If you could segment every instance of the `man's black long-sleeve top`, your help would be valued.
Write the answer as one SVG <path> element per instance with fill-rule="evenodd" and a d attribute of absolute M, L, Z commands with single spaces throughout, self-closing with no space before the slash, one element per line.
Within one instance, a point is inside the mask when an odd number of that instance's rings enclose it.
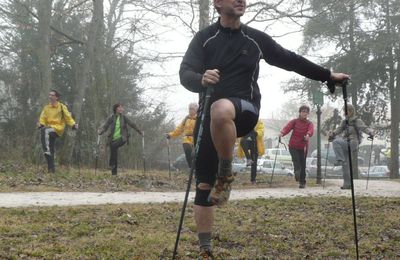
<path fill-rule="evenodd" d="M 242 24 L 239 29 L 223 28 L 218 21 L 197 33 L 192 40 L 180 66 L 180 76 L 181 84 L 190 91 L 200 93 L 204 92 L 204 88 L 201 83 L 202 77 L 205 71 L 209 69 L 218 69 L 220 73 L 220 80 L 214 89 L 214 99 L 230 97 L 236 97 L 247 100 L 260 107 L 260 101 L 261 97 L 257 81 L 259 73 L 259 62 L 262 58 L 268 63 L 286 70 L 295 72 L 308 78 L 324 82 L 329 80 L 330 76 L 330 71 L 282 47 L 269 36 L 265 33 L 250 27 Z"/>

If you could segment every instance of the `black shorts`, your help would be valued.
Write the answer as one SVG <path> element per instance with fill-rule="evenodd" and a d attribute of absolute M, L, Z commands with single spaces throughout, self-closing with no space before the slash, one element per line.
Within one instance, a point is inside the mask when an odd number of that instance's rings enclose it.
<path fill-rule="evenodd" d="M 218 168 L 218 156 L 212 141 L 210 130 L 210 113 L 209 109 L 208 112 L 205 116 L 203 124 L 203 132 L 200 140 L 200 144 L 195 166 L 196 174 L 196 184 L 201 183 L 207 183 L 211 185 L 214 185 Z M 231 101 L 235 109 L 235 118 L 234 122 L 236 127 L 237 137 L 243 136 L 250 132 L 256 126 L 259 115 L 259 108 L 254 104 L 248 101 L 238 98 L 225 98 Z M 201 112 L 200 112 L 196 121 L 195 134 L 195 144 L 196 141 L 201 119 Z"/>

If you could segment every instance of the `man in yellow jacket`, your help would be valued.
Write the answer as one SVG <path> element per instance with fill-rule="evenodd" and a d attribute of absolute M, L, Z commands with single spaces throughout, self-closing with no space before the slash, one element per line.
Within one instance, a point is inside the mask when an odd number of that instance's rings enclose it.
<path fill-rule="evenodd" d="M 168 139 L 172 138 L 176 138 L 181 135 L 183 134 L 182 142 L 185 155 L 189 168 L 191 168 L 193 148 L 193 133 L 196 122 L 197 111 L 198 109 L 198 104 L 196 103 L 190 103 L 189 106 L 189 113 L 183 120 L 176 128 L 176 129 L 171 132 L 167 133 L 166 136 Z"/>
<path fill-rule="evenodd" d="M 257 164 L 258 156 L 264 155 L 265 150 L 263 138 L 264 134 L 264 123 L 259 119 L 254 129 L 250 133 L 243 137 L 239 139 L 239 145 L 237 151 L 237 155 L 241 158 L 246 157 L 248 166 L 251 166 L 251 180 L 252 184 L 256 184 L 257 168 Z"/>
<path fill-rule="evenodd" d="M 60 96 L 59 92 L 55 90 L 51 90 L 48 96 L 50 102 L 43 109 L 40 115 L 39 121 L 37 125 L 41 130 L 41 140 L 42 146 L 47 163 L 49 173 L 55 173 L 54 155 L 55 151 L 54 147 L 56 138 L 61 137 L 63 134 L 65 127 L 66 123 L 74 129 L 78 129 L 78 124 L 76 124 L 70 113 L 65 105 L 59 102 Z"/>

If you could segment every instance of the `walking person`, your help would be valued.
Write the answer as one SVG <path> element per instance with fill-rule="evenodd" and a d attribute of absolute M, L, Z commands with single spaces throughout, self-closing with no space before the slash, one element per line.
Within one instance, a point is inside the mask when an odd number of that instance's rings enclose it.
<path fill-rule="evenodd" d="M 172 138 L 176 138 L 181 135 L 183 135 L 182 142 L 182 144 L 186 159 L 186 160 L 189 167 L 190 169 L 192 164 L 193 142 L 193 133 L 196 121 L 197 112 L 198 108 L 198 104 L 196 103 L 190 103 L 189 106 L 189 113 L 176 128 L 172 131 L 168 133 L 165 134 L 168 139 Z"/>
<path fill-rule="evenodd" d="M 373 148 L 374 158 L 374 165 L 380 165 L 380 161 L 381 147 L 378 145 Z"/>
<path fill-rule="evenodd" d="M 291 155 L 294 168 L 295 177 L 299 184 L 299 188 L 305 188 L 306 182 L 306 160 L 310 138 L 314 132 L 314 124 L 307 118 L 310 112 L 310 108 L 306 105 L 302 105 L 299 109 L 299 114 L 298 118 L 290 120 L 287 125 L 280 131 L 279 138 L 280 138 L 286 135 L 292 130 L 292 134 L 289 143 L 289 151 Z"/>
<path fill-rule="evenodd" d="M 55 143 L 56 139 L 62 136 L 64 132 L 66 124 L 76 130 L 78 127 L 71 115 L 71 114 L 66 106 L 60 102 L 60 93 L 56 90 L 51 90 L 48 95 L 49 100 L 49 104 L 44 107 L 40 115 L 37 125 L 41 132 L 41 141 L 43 150 L 47 163 L 49 173 L 55 173 L 55 164 L 54 160 L 55 150 Z"/>
<path fill-rule="evenodd" d="M 247 165 L 251 167 L 251 173 L 250 180 L 252 184 L 256 184 L 257 172 L 257 165 L 258 157 L 263 155 L 265 152 L 264 139 L 263 141 L 264 131 L 264 125 L 262 121 L 258 120 L 256 127 L 243 137 L 239 139 L 239 145 L 237 151 L 237 156 L 240 158 L 246 157 Z"/>
<path fill-rule="evenodd" d="M 134 123 L 126 116 L 123 114 L 124 110 L 122 104 L 118 103 L 113 105 L 113 113 L 98 130 L 98 134 L 101 135 L 110 128 L 108 135 L 108 143 L 110 147 L 110 151 L 109 166 L 111 170 L 112 175 L 117 175 L 118 161 L 118 149 L 126 143 L 129 144 L 129 139 L 130 135 L 128 131 L 128 125 L 134 129 L 143 137 L 143 131 Z"/>
<path fill-rule="evenodd" d="M 348 139 L 350 139 L 350 149 L 353 154 L 357 150 L 359 145 L 362 141 L 362 132 L 363 132 L 369 135 L 369 138 L 373 139 L 374 134 L 372 129 L 366 126 L 364 122 L 359 118 L 357 117 L 355 109 L 353 105 L 349 104 L 347 105 L 348 111 L 348 116 L 349 128 L 347 132 L 346 125 L 346 120 L 342 121 L 339 127 L 329 133 L 329 139 L 332 140 L 332 145 L 335 153 L 336 159 L 335 165 L 339 165 L 342 166 L 343 176 L 344 183 L 341 189 L 351 189 L 350 167 L 349 163 L 348 144 Z M 354 156 L 353 159 L 357 160 L 357 157 Z"/>
<path fill-rule="evenodd" d="M 210 101 L 210 112 L 205 115 L 202 137 L 195 165 L 196 179 L 196 192 L 194 202 L 194 214 L 200 246 L 200 254 L 203 259 L 209 258 L 211 254 L 211 235 L 214 218 L 214 205 L 222 205 L 228 201 L 231 189 L 231 184 L 234 179 L 232 172 L 232 162 L 234 145 L 237 137 L 242 137 L 252 130 L 258 121 L 261 95 L 257 83 L 260 59 L 264 59 L 270 64 L 290 71 L 294 71 L 306 77 L 323 82 L 327 82 L 333 92 L 335 83 L 350 77 L 345 74 L 331 72 L 282 47 L 266 34 L 241 23 L 240 18 L 244 13 L 246 8 L 246 0 L 213 0 L 214 6 L 220 16 L 217 22 L 198 32 L 191 41 L 180 66 L 180 76 L 181 84 L 189 90 L 200 94 L 198 117 L 201 117 L 205 99 L 206 88 L 211 87 L 215 90 Z M 199 128 L 200 119 L 196 121 L 195 136 Z"/>

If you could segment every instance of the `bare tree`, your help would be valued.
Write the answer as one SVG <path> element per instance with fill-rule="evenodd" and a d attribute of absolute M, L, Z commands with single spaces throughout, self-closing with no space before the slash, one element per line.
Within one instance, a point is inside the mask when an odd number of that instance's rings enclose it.
<path fill-rule="evenodd" d="M 38 56 L 40 72 L 41 79 L 40 98 L 41 104 L 44 104 L 47 99 L 47 94 L 52 86 L 52 81 L 50 61 L 50 31 L 51 33 L 50 24 L 51 18 L 52 0 L 37 1 L 38 19 L 39 20 L 38 27 L 39 41 L 37 52 L 38 52 Z"/>

